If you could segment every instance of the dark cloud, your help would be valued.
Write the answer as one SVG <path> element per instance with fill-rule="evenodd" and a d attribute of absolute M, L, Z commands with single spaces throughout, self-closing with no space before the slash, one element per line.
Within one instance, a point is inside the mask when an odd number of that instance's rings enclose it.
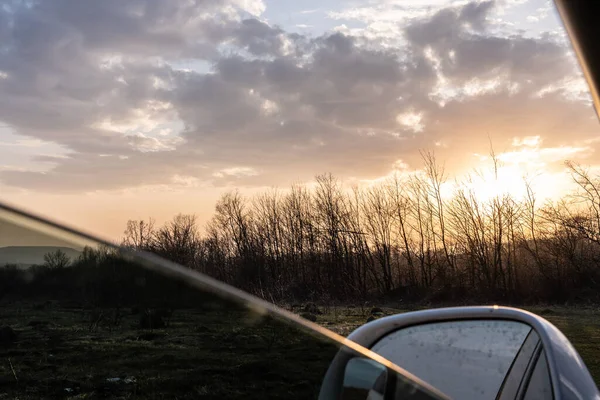
<path fill-rule="evenodd" d="M 545 145 L 558 146 L 589 140 L 597 127 L 586 104 L 566 97 L 564 88 L 550 88 L 565 78 L 579 76 L 565 45 L 548 37 L 530 38 L 518 35 L 503 38 L 492 34 L 487 21 L 495 2 L 473 2 L 461 7 L 449 7 L 412 23 L 404 29 L 405 46 L 397 48 L 385 47 L 367 38 L 336 33 L 314 38 L 293 34 L 239 11 L 234 2 L 141 0 L 80 1 L 56 0 L 29 4 L 18 2 L 0 12 L 0 73 L 0 120 L 24 135 L 58 143 L 69 151 L 67 158 L 37 158 L 53 166 L 47 172 L 1 171 L 0 182 L 10 185 L 41 190 L 99 190 L 172 183 L 180 176 L 220 185 L 233 182 L 240 185 L 286 184 L 327 171 L 343 176 L 372 178 L 386 173 L 399 158 L 415 166 L 420 148 L 432 148 L 456 170 L 476 152 L 486 151 L 491 137 L 502 150 L 511 146 L 513 136 L 543 135 Z M 178 135 L 159 133 L 175 123 L 184 128 Z"/>
<path fill-rule="evenodd" d="M 46 46 L 41 39 L 48 34 L 45 43 L 57 38 L 64 39 L 68 36 L 80 42 L 85 48 L 103 51 L 110 53 L 115 50 L 133 55 L 151 55 L 155 56 L 176 55 L 189 44 L 204 40 L 217 42 L 225 36 L 219 32 L 217 18 L 223 18 L 222 7 L 224 2 L 215 0 L 180 1 L 174 2 L 159 0 L 134 0 L 130 1 L 110 0 L 97 1 L 91 0 L 54 0 L 41 1 L 30 7 L 25 6 L 15 13 L 15 38 L 22 44 L 29 46 L 38 44 L 51 51 L 53 46 Z"/>
<path fill-rule="evenodd" d="M 458 20 L 462 23 L 467 23 L 471 27 L 477 30 L 481 31 L 485 30 L 486 26 L 486 18 L 494 6 L 494 1 L 484 1 L 482 2 L 472 2 L 467 4 L 461 8 L 459 13 Z"/>
<path fill-rule="evenodd" d="M 286 35 L 280 28 L 274 28 L 263 22 L 255 19 L 248 19 L 242 21 L 240 25 L 236 28 L 234 33 L 235 43 L 240 47 L 246 49 L 252 54 L 259 56 L 270 55 L 276 56 L 285 54 L 285 41 Z"/>

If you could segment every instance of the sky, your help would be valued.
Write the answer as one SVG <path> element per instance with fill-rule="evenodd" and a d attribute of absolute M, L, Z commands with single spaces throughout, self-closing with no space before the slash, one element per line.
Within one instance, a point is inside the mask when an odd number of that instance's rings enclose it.
<path fill-rule="evenodd" d="M 600 163 L 598 123 L 587 88 L 551 1 L 541 0 L 454 1 L 450 0 L 102 0 L 0 0 L 0 200 L 112 240 L 121 236 L 127 220 L 154 217 L 159 224 L 180 212 L 196 214 L 202 223 L 208 219 L 220 194 L 235 187 L 250 195 L 265 189 L 312 181 L 316 174 L 330 172 L 348 184 L 375 182 L 396 171 L 412 171 L 421 168 L 419 150 L 433 151 L 452 179 L 463 179 L 467 174 L 489 168 L 491 146 L 501 163 L 498 180 L 484 177 L 477 186 L 482 198 L 500 191 L 522 194 L 521 177 L 529 178 L 542 198 L 556 198 L 570 188 L 563 161 L 568 159 L 596 168 Z"/>

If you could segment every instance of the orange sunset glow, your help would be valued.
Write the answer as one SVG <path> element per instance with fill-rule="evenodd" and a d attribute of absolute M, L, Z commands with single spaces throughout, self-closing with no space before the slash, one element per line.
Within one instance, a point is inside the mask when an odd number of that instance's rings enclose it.
<path fill-rule="evenodd" d="M 196 215 L 202 227 L 210 220 L 220 195 L 236 189 L 249 198 L 276 187 L 283 192 L 298 183 L 312 184 L 318 174 L 331 173 L 347 188 L 368 187 L 396 175 L 419 174 L 424 167 L 422 153 L 433 154 L 444 172 L 443 195 L 450 199 L 459 188 L 469 188 L 481 203 L 507 194 L 519 199 L 527 195 L 527 183 L 540 203 L 557 200 L 573 190 L 573 180 L 564 162 L 569 160 L 593 169 L 600 163 L 600 131 L 588 90 L 551 0 L 478 0 L 340 1 L 225 0 L 221 2 L 166 2 L 160 6 L 139 2 L 99 2 L 84 6 L 49 1 L 30 6 L 17 3 L 0 11 L 0 200 L 112 240 L 121 240 L 127 221 L 154 218 L 159 225 L 179 213 Z"/>

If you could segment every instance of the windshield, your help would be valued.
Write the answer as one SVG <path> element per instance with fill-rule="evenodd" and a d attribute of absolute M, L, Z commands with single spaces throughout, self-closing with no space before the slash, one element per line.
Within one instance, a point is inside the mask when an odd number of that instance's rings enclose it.
<path fill-rule="evenodd" d="M 0 210 L 0 357 L 7 361 L 0 366 L 1 391 L 12 398 L 30 399 L 49 398 L 292 398 L 305 399 L 318 397 L 330 364 L 338 353 L 370 362 L 380 372 L 394 375 L 399 387 L 404 387 L 410 398 L 419 394 L 429 399 L 440 398 L 400 372 L 369 358 L 366 350 L 354 345 L 348 349 L 334 333 L 283 315 L 268 304 L 186 269 L 155 257 L 113 247 L 25 216 L 7 209 Z M 358 372 L 349 374 L 351 379 L 360 379 Z"/>

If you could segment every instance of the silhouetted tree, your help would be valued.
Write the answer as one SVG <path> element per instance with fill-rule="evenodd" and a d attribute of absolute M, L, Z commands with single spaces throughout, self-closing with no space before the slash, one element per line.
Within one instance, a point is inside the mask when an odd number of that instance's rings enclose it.
<path fill-rule="evenodd" d="M 71 261 L 69 257 L 67 256 L 65 252 L 60 249 L 55 250 L 57 251 L 46 253 L 44 256 L 44 266 L 51 269 L 58 269 L 67 267 Z"/>

